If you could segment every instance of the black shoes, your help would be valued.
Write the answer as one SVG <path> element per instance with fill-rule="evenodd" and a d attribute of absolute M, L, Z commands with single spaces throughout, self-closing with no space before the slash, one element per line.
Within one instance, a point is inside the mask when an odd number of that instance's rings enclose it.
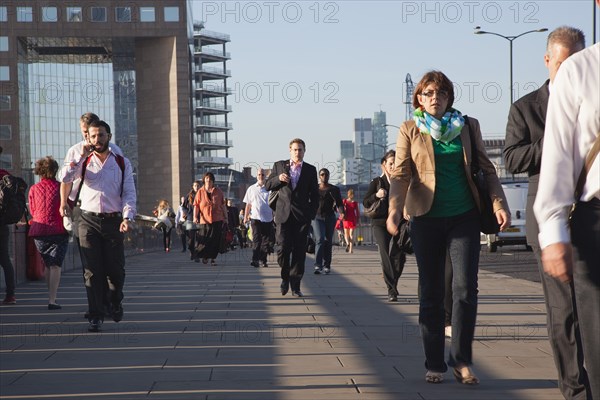
<path fill-rule="evenodd" d="M 101 319 L 97 318 L 92 318 L 89 323 L 88 330 L 90 332 L 99 332 L 103 322 Z"/>
<path fill-rule="evenodd" d="M 253 261 L 249 264 L 255 268 L 258 268 L 259 267 L 259 263 L 257 261 Z"/>
<path fill-rule="evenodd" d="M 396 294 L 391 294 L 390 296 L 389 294 L 388 301 L 391 302 L 397 302 L 398 300 L 398 298 Z"/>
<path fill-rule="evenodd" d="M 289 281 L 287 281 L 283 280 L 280 286 L 281 292 L 282 295 L 284 296 L 288 293 L 289 289 Z"/>
<path fill-rule="evenodd" d="M 318 266 L 315 266 L 314 269 L 314 274 L 318 275 L 321 274 L 322 270 L 322 267 Z"/>
<path fill-rule="evenodd" d="M 63 308 L 58 304 L 54 303 L 49 303 L 48 306 L 48 310 L 58 310 Z"/>
<path fill-rule="evenodd" d="M 297 297 L 301 297 L 305 296 L 303 294 L 300 290 L 296 290 L 292 291 L 292 296 Z"/>
<path fill-rule="evenodd" d="M 263 261 L 261 265 L 263 268 L 268 268 L 268 265 L 266 261 Z"/>
<path fill-rule="evenodd" d="M 124 312 L 123 308 L 121 304 L 119 304 L 119 305 L 115 307 L 113 305 L 112 318 L 114 322 L 119 322 L 122 320 Z"/>

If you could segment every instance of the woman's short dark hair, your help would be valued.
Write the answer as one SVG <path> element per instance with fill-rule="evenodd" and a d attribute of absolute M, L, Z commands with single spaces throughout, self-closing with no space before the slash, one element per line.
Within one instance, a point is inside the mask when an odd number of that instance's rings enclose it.
<path fill-rule="evenodd" d="M 454 93 L 453 84 L 445 74 L 440 71 L 433 70 L 426 73 L 421 79 L 417 85 L 414 90 L 412 102 L 414 109 L 421 107 L 417 96 L 421 94 L 428 85 L 433 83 L 437 85 L 439 90 L 444 90 L 448 92 L 448 100 L 447 109 L 451 108 L 453 104 L 454 100 Z"/>
<path fill-rule="evenodd" d="M 387 159 L 391 157 L 395 158 L 396 153 L 395 150 L 388 150 L 381 159 L 381 164 L 384 164 L 387 160 Z"/>
<path fill-rule="evenodd" d="M 210 177 L 209 178 L 214 184 L 215 180 L 215 177 L 213 173 L 211 172 L 206 172 L 203 176 L 202 182 L 203 181 L 204 182 L 206 177 Z"/>
<path fill-rule="evenodd" d="M 37 176 L 38 175 L 43 178 L 54 179 L 58 171 L 58 164 L 56 160 L 54 160 L 52 156 L 47 156 L 38 160 L 37 160 L 35 165 L 34 172 Z"/>

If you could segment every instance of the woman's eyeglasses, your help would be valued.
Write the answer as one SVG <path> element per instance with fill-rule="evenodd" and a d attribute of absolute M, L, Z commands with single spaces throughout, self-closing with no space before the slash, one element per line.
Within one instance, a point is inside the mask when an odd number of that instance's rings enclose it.
<path fill-rule="evenodd" d="M 422 92 L 421 95 L 422 96 L 429 98 L 433 97 L 435 93 L 438 97 L 442 97 L 447 98 L 449 95 L 448 91 L 444 90 L 434 90 L 430 91 Z"/>

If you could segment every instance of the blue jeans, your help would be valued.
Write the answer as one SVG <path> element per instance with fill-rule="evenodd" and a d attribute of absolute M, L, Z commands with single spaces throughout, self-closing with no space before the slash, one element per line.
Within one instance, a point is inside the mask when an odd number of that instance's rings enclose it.
<path fill-rule="evenodd" d="M 478 284 L 477 279 L 480 249 L 480 224 L 478 211 L 474 209 L 456 216 L 439 218 L 421 217 L 414 218 L 411 228 L 411 237 L 419 271 L 419 283 L 421 290 L 419 317 L 419 323 L 426 359 L 425 366 L 429 371 L 444 372 L 448 369 L 444 359 L 444 348 L 445 344 L 444 331 L 445 314 L 444 309 L 446 252 L 450 255 L 453 270 L 452 339 L 448 365 L 472 364 L 472 344 L 476 321 Z"/>
<path fill-rule="evenodd" d="M 316 245 L 315 254 L 315 266 L 329 268 L 331 267 L 332 255 L 332 242 L 337 217 L 333 214 L 324 219 L 316 218 L 312 222 Z"/>

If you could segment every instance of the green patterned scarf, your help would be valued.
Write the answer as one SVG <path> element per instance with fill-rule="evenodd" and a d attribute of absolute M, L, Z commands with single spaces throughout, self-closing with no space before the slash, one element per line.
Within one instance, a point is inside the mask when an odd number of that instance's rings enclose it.
<path fill-rule="evenodd" d="M 428 134 L 434 139 L 447 144 L 459 136 L 464 125 L 464 119 L 459 111 L 452 108 L 444 114 L 441 120 L 437 119 L 430 114 L 426 112 L 421 108 L 417 108 L 412 115 L 417 127 L 421 133 Z"/>

